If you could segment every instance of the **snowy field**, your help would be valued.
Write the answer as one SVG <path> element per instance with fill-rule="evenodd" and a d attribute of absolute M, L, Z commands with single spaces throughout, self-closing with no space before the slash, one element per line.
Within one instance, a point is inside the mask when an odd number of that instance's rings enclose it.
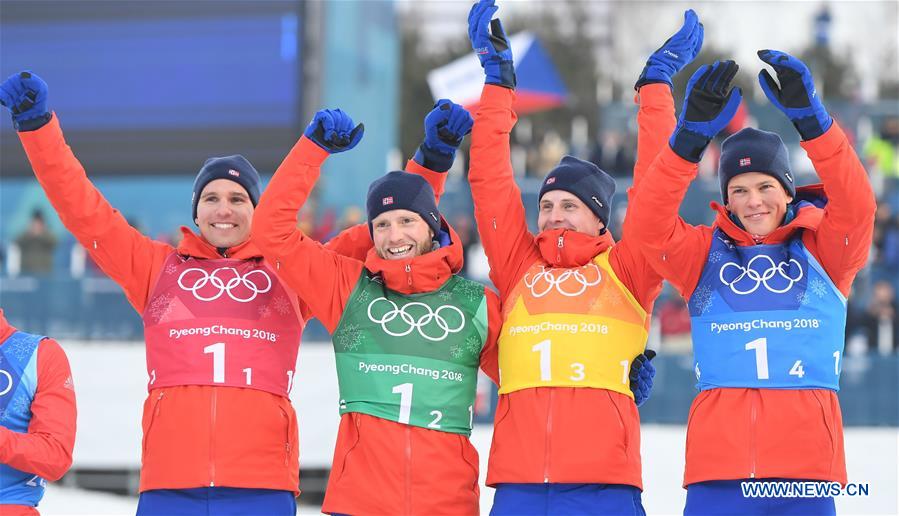
<path fill-rule="evenodd" d="M 899 513 L 899 428 L 848 428 L 846 432 L 846 446 L 849 482 L 869 484 L 870 492 L 868 497 L 845 497 L 837 499 L 838 515 L 895 515 Z M 647 513 L 651 515 L 678 514 L 682 511 L 685 492 L 680 486 L 683 468 L 684 427 L 672 426 L 644 425 L 642 436 L 645 490 L 643 500 Z M 118 515 L 135 514 L 136 498 L 116 496 L 66 488 L 50 485 L 40 508 L 42 515 Z M 484 451 L 481 456 L 482 512 L 487 515 L 492 501 L 493 490 L 483 486 L 491 429 L 485 425 L 472 437 L 477 448 Z M 301 506 L 297 514 L 319 514 L 317 507 Z"/>

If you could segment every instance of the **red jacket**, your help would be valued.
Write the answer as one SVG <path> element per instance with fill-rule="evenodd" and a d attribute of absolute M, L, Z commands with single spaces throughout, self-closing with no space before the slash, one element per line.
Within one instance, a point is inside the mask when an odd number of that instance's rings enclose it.
<path fill-rule="evenodd" d="M 71 466 L 76 429 L 76 402 L 70 367 L 66 355 L 56 340 L 45 338 L 38 344 L 37 355 L 38 385 L 30 408 L 33 414 L 27 433 L 17 433 L 0 425 L 0 462 L 16 469 L 37 475 L 49 481 L 59 480 Z M 36 508 L 20 505 L 0 505 L 0 515 L 37 514 Z M 0 347 L 17 330 L 7 322 L 0 308 Z"/>
<path fill-rule="evenodd" d="M 603 389 L 558 387 L 540 387 L 521 390 L 501 395 L 497 409 L 487 484 L 510 483 L 602 483 L 625 484 L 641 487 L 639 416 L 634 402 L 625 395 Z M 648 314 L 661 288 L 661 277 L 651 268 L 632 239 L 633 227 L 628 216 L 624 222 L 622 240 L 616 244 L 608 233 L 598 237 L 559 230 L 546 231 L 535 237 L 529 232 L 519 190 L 514 181 L 510 160 L 509 134 L 517 118 L 512 109 L 514 91 L 499 86 L 485 85 L 473 128 L 470 180 L 479 232 L 491 267 L 490 275 L 504 302 L 529 268 L 536 263 L 557 267 L 583 266 L 611 246 L 610 264 L 616 274 Z M 673 101 L 667 84 L 651 84 L 640 89 L 638 156 L 630 197 L 642 183 L 643 172 L 664 144 L 675 124 Z M 559 236 L 564 236 L 564 247 L 558 247 Z"/>
<path fill-rule="evenodd" d="M 840 127 L 836 123 L 822 136 L 802 143 L 824 184 L 797 188 L 797 198 L 816 197 L 827 204 L 823 209 L 807 205 L 798 210 L 793 220 L 778 228 L 759 242 L 733 222 L 722 205 L 711 203 L 717 214 L 714 226 L 691 226 L 678 217 L 678 209 L 689 185 L 697 173 L 697 165 L 681 159 L 669 147 L 664 150 L 647 173 L 643 187 L 634 199 L 634 235 L 639 239 L 654 267 L 688 299 L 697 285 L 710 248 L 714 229 L 719 228 L 738 246 L 781 243 L 802 232 L 802 241 L 844 296 L 848 296 L 853 278 L 866 262 L 872 239 L 875 199 L 865 171 Z M 698 394 L 689 412 L 684 486 L 700 481 L 751 478 L 793 478 L 846 482 L 841 415 L 836 392 L 821 389 L 789 390 L 729 388 L 707 390 Z"/>
<path fill-rule="evenodd" d="M 478 514 L 478 455 L 466 436 L 410 426 L 359 413 L 346 413 L 341 418 L 331 473 L 322 510 L 327 513 L 364 514 Z M 278 265 L 285 280 L 308 304 L 312 313 L 333 334 L 363 269 L 382 274 L 387 289 L 404 294 L 435 291 L 461 269 L 463 257 L 458 235 L 448 225 L 452 244 L 408 260 L 384 260 L 370 249 L 364 262 L 329 251 L 296 229 L 297 213 L 320 175 L 320 166 L 329 154 L 303 136 L 279 168 L 261 199 L 253 224 L 252 239 L 270 261 Z M 497 372 L 495 345 L 500 320 L 498 299 L 489 289 L 485 289 L 488 300 L 488 341 L 481 353 L 481 367 L 495 380 Z"/>
<path fill-rule="evenodd" d="M 140 491 L 218 486 L 288 490 L 298 493 L 298 441 L 296 416 L 289 399 L 255 389 L 192 385 L 153 389 L 145 401 L 143 413 L 143 446 Z M 122 287 L 127 298 L 138 313 L 143 313 L 166 258 L 173 252 L 201 259 L 221 259 L 216 249 L 188 228 L 181 228 L 183 239 L 177 249 L 144 236 L 128 224 L 123 216 L 108 203 L 88 179 L 84 169 L 65 141 L 56 115 L 39 130 L 18 133 L 39 182 L 65 225 L 105 273 Z M 357 225 L 329 242 L 327 247 L 345 255 L 362 257 L 371 245 L 367 225 Z M 226 251 L 227 257 L 235 259 L 258 259 L 263 255 L 248 241 Z M 410 167 L 436 185 L 442 176 L 410 162 Z M 304 318 L 309 309 L 300 303 Z"/>

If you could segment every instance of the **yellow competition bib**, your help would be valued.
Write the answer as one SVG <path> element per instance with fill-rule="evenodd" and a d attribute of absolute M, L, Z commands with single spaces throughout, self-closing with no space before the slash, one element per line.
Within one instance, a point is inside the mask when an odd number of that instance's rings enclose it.
<path fill-rule="evenodd" d="M 645 349 L 649 319 L 645 311 L 610 268 L 607 250 L 583 267 L 553 269 L 537 264 L 531 267 L 516 286 L 504 308 L 504 323 L 499 340 L 500 394 L 528 388 L 549 386 L 588 387 L 612 390 L 632 397 L 628 376 L 632 360 Z"/>

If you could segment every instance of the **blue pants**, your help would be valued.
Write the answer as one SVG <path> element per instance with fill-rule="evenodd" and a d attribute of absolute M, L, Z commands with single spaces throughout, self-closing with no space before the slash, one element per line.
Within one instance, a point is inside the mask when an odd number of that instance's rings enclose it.
<path fill-rule="evenodd" d="M 574 484 L 549 483 L 545 484 L 498 484 L 496 487 L 493 506 L 490 512 L 490 516 L 535 515 L 566 514 L 564 515 L 593 515 L 597 514 L 612 515 L 645 516 L 641 498 L 641 491 L 635 486 L 611 484 Z"/>
<path fill-rule="evenodd" d="M 754 497 L 744 497 L 740 482 L 791 481 L 798 481 L 794 479 L 765 479 L 759 480 L 745 479 L 699 482 L 688 486 L 684 516 L 717 515 L 745 515 L 749 516 L 774 515 L 832 516 L 836 515 L 834 497 L 800 498 L 772 497 L 768 498 Z"/>
<path fill-rule="evenodd" d="M 140 494 L 136 516 L 240 516 L 252 514 L 260 514 L 286 516 L 296 515 L 296 500 L 292 491 L 220 487 L 208 488 L 172 489 L 148 490 Z"/>

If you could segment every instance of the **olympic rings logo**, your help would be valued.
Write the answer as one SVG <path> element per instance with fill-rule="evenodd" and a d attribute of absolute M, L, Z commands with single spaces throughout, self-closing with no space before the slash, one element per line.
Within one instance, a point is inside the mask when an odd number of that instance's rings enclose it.
<path fill-rule="evenodd" d="M 373 322 L 380 325 L 385 333 L 395 337 L 400 337 L 408 335 L 415 330 L 425 339 L 436 342 L 444 340 L 450 333 L 457 333 L 462 330 L 465 324 L 465 317 L 463 312 L 457 307 L 450 305 L 443 305 L 434 310 L 425 303 L 417 302 L 411 302 L 400 307 L 394 302 L 383 297 L 379 297 L 370 302 L 367 309 L 368 318 Z M 458 326 L 450 328 L 450 323 L 441 314 L 447 311 L 458 313 L 459 321 Z M 382 304 L 388 303 L 389 309 L 377 319 L 373 313 L 373 307 L 377 304 Z M 399 332 L 393 331 L 388 327 L 388 323 L 398 318 L 406 328 Z M 432 328 L 436 326 L 442 334 L 438 336 L 433 336 L 426 333 L 425 328 Z M 423 313 L 417 318 L 407 310 L 414 307 L 422 307 Z"/>
<path fill-rule="evenodd" d="M 0 375 L 5 376 L 7 385 L 0 392 L 0 396 L 6 395 L 12 389 L 13 385 L 13 379 L 10 373 L 6 370 L 0 369 Z"/>
<path fill-rule="evenodd" d="M 183 271 L 178 278 L 178 284 L 183 290 L 191 292 L 195 298 L 201 301 L 214 301 L 226 293 L 233 300 L 244 303 L 252 301 L 260 294 L 268 292 L 272 286 L 272 280 L 264 270 L 258 269 L 252 270 L 241 276 L 237 269 L 230 267 L 222 267 L 214 270 L 211 274 L 200 268 L 190 268 Z M 194 271 L 202 274 L 189 286 L 184 284 L 184 277 Z M 208 285 L 218 291 L 210 296 L 204 296 L 199 292 Z M 246 296 L 236 295 L 232 290 L 241 285 L 249 292 Z M 231 271 L 234 275 L 225 282 L 217 275 L 224 271 Z M 255 282 L 250 279 L 255 275 L 261 275 Z M 264 280 L 264 287 L 260 284 Z"/>
<path fill-rule="evenodd" d="M 735 294 L 744 295 L 752 293 L 762 285 L 770 292 L 779 294 L 789 291 L 795 283 L 802 279 L 804 273 L 800 263 L 791 257 L 788 262 L 775 263 L 773 259 L 766 255 L 758 255 L 749 260 L 745 267 L 733 262 L 724 263 L 719 272 L 719 278 L 723 284 L 728 285 Z M 786 287 L 778 289 L 769 284 L 769 280 L 773 279 L 777 274 L 782 280 L 787 282 Z M 768 261 L 768 268 L 761 273 L 751 267 L 758 260 Z M 745 278 L 754 282 L 753 286 L 747 290 L 742 290 L 736 285 Z M 725 271 L 731 268 L 735 269 L 740 273 L 730 281 L 725 280 Z M 789 272 L 794 270 L 794 263 L 798 274 L 794 279 Z"/>
<path fill-rule="evenodd" d="M 601 282 L 602 276 L 599 267 L 592 263 L 578 269 L 566 269 L 557 278 L 554 273 L 554 269 L 547 269 L 541 266 L 541 271 L 536 274 L 529 280 L 530 273 L 526 274 L 523 281 L 530 290 L 533 297 L 538 298 L 545 296 L 554 288 L 562 295 L 568 297 L 576 297 L 584 293 L 588 287 L 597 285 Z M 580 285 L 571 291 L 562 286 L 568 284 L 570 288 L 572 282 Z M 588 279 L 591 269 L 595 275 L 595 279 Z"/>

